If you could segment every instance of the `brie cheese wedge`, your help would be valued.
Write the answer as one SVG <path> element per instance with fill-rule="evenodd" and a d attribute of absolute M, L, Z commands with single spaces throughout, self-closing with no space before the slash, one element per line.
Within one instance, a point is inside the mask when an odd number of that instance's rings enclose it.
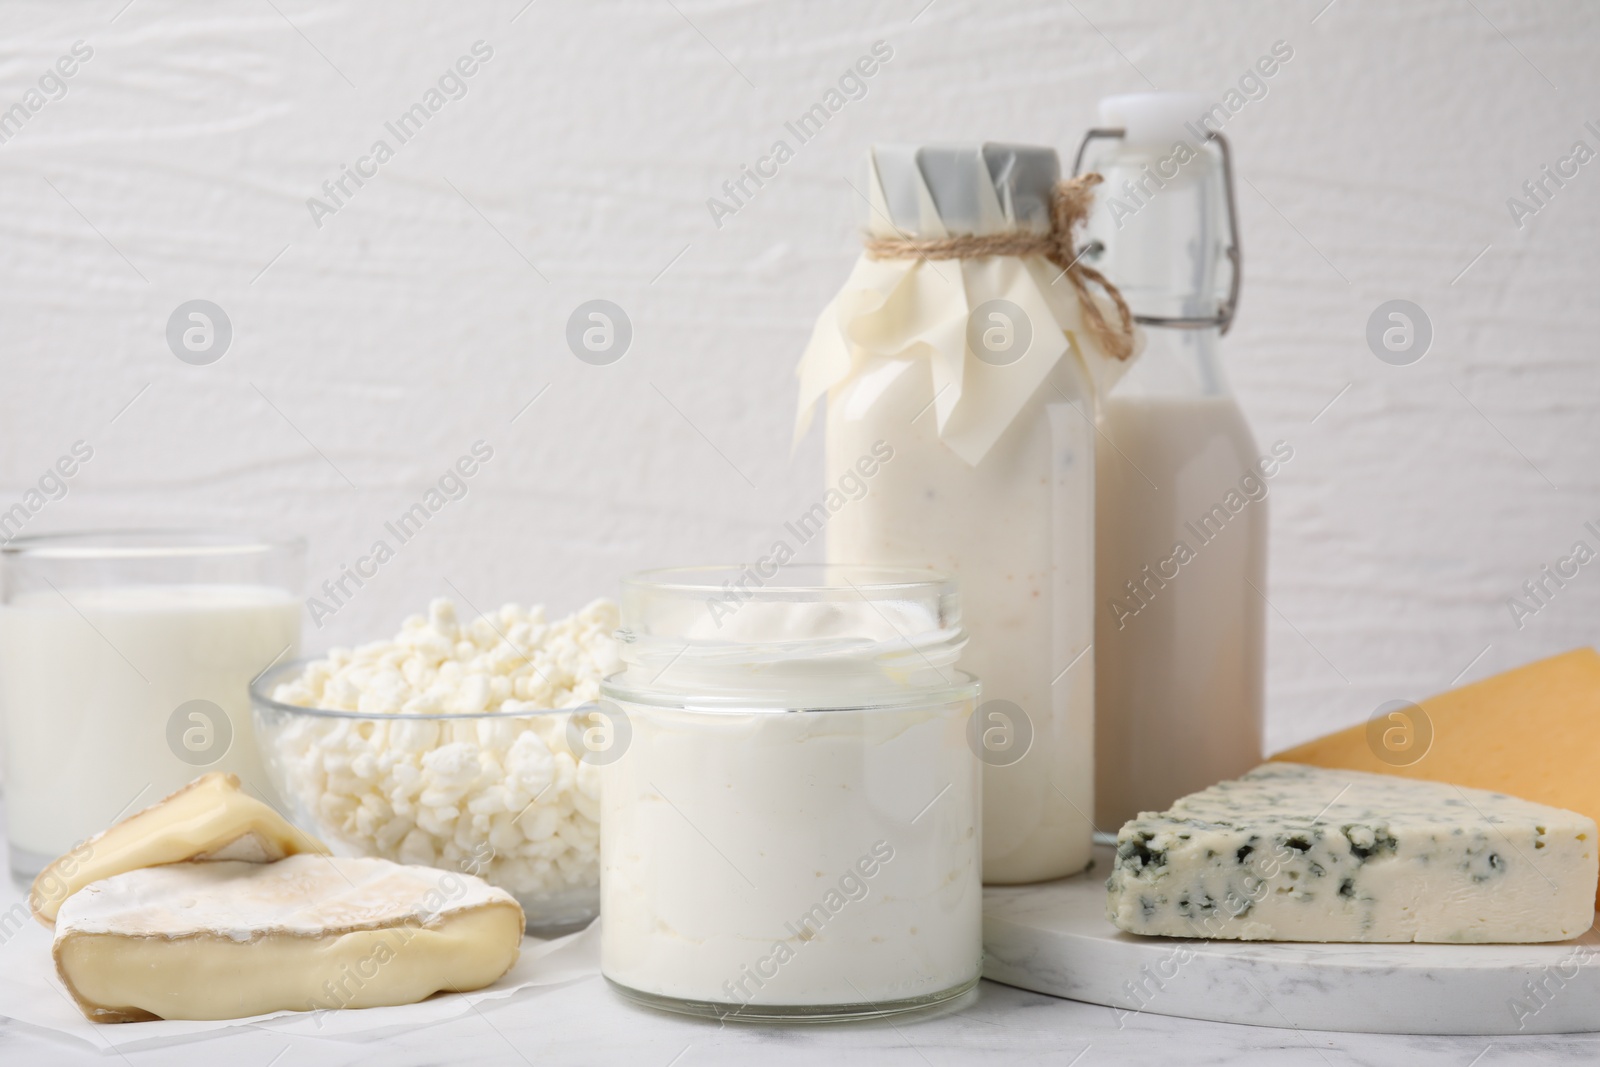
<path fill-rule="evenodd" d="M 270 806 L 242 792 L 240 780 L 234 774 L 214 773 L 203 775 L 159 802 L 130 816 L 80 844 L 45 868 L 33 882 L 29 903 L 35 918 L 48 927 L 55 920 L 62 902 L 92 882 L 137 869 L 190 860 L 239 860 L 264 864 L 296 853 L 329 851 L 319 840 L 294 827 Z"/>
<path fill-rule="evenodd" d="M 299 854 L 268 864 L 227 861 L 176 864 L 133 870 L 89 885 L 66 900 L 58 913 L 53 953 L 59 975 L 84 1014 L 94 1022 L 241 1018 L 275 1011 L 371 1007 L 412 1003 L 441 991 L 468 991 L 489 985 L 506 973 L 517 960 L 524 926 L 523 912 L 513 896 L 470 875 L 373 859 Z"/>

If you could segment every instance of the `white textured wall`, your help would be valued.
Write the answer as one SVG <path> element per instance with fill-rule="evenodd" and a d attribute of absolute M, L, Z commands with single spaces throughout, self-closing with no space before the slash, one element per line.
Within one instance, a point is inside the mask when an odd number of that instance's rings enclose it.
<path fill-rule="evenodd" d="M 1365 717 L 1383 700 L 1411 697 L 1596 638 L 1600 561 L 1518 631 L 1504 601 L 1600 520 L 1600 301 L 1600 161 L 1591 163 L 1519 230 L 1505 199 L 1600 122 L 1600 7 L 1499 0 L 1309 4 L 835 2 L 782 5 L 695 0 L 606 3 L 312 3 L 305 0 L 10 3 L 0 10 L 0 109 L 10 105 L 80 38 L 94 56 L 0 151 L 1 508 L 81 437 L 96 457 L 28 530 L 162 522 L 262 525 L 308 533 L 315 581 L 353 559 L 478 437 L 497 450 L 463 501 L 448 508 L 309 643 L 370 637 L 452 583 L 476 604 L 539 599 L 563 610 L 613 590 L 616 574 L 639 566 L 748 557 L 817 493 L 819 440 L 789 457 L 793 365 L 816 313 L 849 269 L 864 208 L 847 184 L 872 140 L 1022 140 L 1073 148 L 1100 95 L 1157 86 L 1220 95 L 1279 38 L 1295 57 L 1233 121 L 1248 265 L 1243 308 L 1225 355 L 1259 438 L 1291 440 L 1297 456 L 1274 483 L 1269 691 L 1274 745 Z M 881 38 L 895 53 L 877 76 L 748 206 L 716 228 L 705 201 Z M 304 204 L 480 38 L 495 50 L 468 87 L 319 230 Z M 1428 357 L 1408 368 L 1380 364 L 1363 340 L 1368 313 L 1396 296 L 1425 307 L 1437 334 Z M 631 351 L 608 368 L 580 364 L 562 340 L 571 309 L 597 296 L 622 304 L 635 324 Z M 235 326 L 231 350 L 210 367 L 180 364 L 163 340 L 168 314 L 193 297 L 220 303 Z"/>

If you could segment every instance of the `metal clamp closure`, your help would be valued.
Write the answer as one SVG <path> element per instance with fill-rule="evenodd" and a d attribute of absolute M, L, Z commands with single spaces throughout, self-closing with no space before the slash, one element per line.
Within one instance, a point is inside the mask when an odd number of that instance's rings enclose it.
<path fill-rule="evenodd" d="M 1178 328 L 1206 328 L 1216 326 L 1224 336 L 1231 327 L 1239 302 L 1242 279 L 1242 249 L 1238 228 L 1238 216 L 1230 146 L 1224 135 L 1207 129 L 1207 141 L 1216 144 L 1220 153 L 1225 194 L 1229 240 L 1225 254 L 1231 266 L 1231 275 L 1228 294 L 1220 304 L 1216 316 L 1172 317 L 1134 314 L 1139 324 Z M 1074 159 L 1072 174 L 1075 178 L 1081 171 L 1084 158 L 1090 142 L 1097 139 L 1121 139 L 1125 137 L 1124 128 L 1091 128 L 1086 133 Z"/>

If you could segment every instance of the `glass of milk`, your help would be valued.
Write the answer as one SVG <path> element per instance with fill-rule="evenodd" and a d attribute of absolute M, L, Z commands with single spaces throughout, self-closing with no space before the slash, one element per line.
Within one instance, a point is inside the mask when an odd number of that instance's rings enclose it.
<path fill-rule="evenodd" d="M 0 547 L 0 723 L 4 729 L 5 804 L 11 875 L 24 884 L 51 860 L 129 813 L 152 804 L 204 772 L 238 773 L 249 792 L 275 803 L 252 737 L 248 686 L 258 673 L 297 654 L 305 543 L 186 530 L 145 530 L 77 533 L 17 538 Z"/>
<path fill-rule="evenodd" d="M 607 744 L 590 748 L 602 769 L 601 897 L 603 974 L 622 995 L 655 1006 L 722 1019 L 820 1019 L 886 1015 L 948 1001 L 974 986 L 981 969 L 981 765 L 972 731 L 976 682 L 953 666 L 965 640 L 954 582 L 928 572 L 865 567 L 783 566 L 768 560 L 746 567 L 647 572 L 624 581 L 621 613 L 624 670 L 605 681 L 599 712 Z"/>

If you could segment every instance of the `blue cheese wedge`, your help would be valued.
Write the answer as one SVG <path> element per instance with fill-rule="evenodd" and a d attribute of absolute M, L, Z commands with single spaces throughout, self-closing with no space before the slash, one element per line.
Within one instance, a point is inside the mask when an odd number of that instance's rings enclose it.
<path fill-rule="evenodd" d="M 1130 933 L 1179 937 L 1328 942 L 1518 943 L 1560 941 L 1582 935 L 1595 921 L 1594 904 L 1597 876 L 1596 823 L 1587 816 L 1497 793 L 1419 780 L 1272 762 L 1181 799 L 1167 812 L 1142 814 L 1122 827 L 1108 889 L 1108 918 Z"/>

